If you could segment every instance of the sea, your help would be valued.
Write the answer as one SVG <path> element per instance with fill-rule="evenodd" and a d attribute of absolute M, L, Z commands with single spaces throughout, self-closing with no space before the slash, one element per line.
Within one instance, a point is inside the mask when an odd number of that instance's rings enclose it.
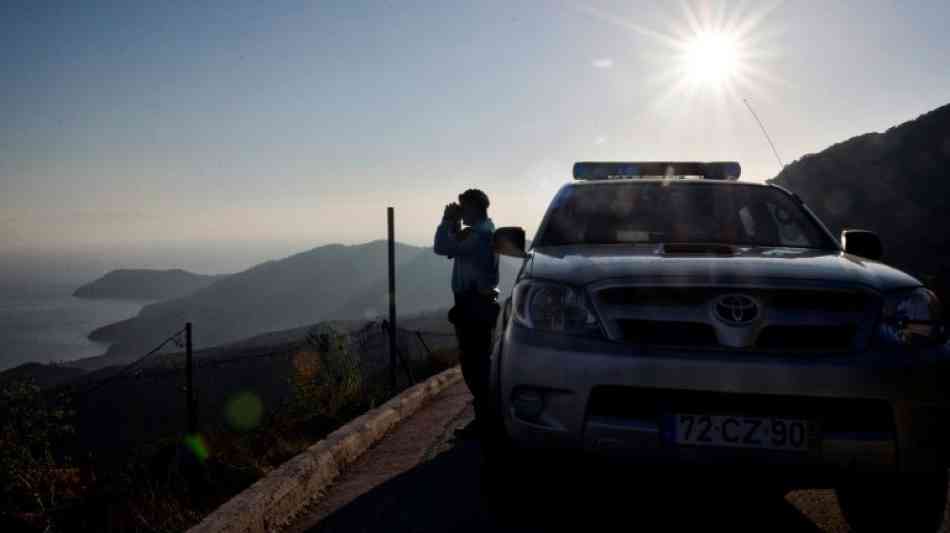
<path fill-rule="evenodd" d="M 275 241 L 259 242 L 244 241 L 224 242 L 146 242 L 135 244 L 65 246 L 61 249 L 37 251 L 6 247 L 0 239 L 0 371 L 29 362 L 68 362 L 105 353 L 109 345 L 90 341 L 86 336 L 99 327 L 133 317 L 150 301 L 76 299 L 72 294 L 78 287 L 97 279 L 111 270 L 121 268 L 143 268 L 158 269 L 181 268 L 200 273 L 238 272 L 263 261 L 282 257 L 314 247 L 312 243 Z"/>
<path fill-rule="evenodd" d="M 108 349 L 108 344 L 90 341 L 87 336 L 96 328 L 135 316 L 148 301 L 108 300 L 91 300 L 77 298 L 71 295 L 80 284 L 56 280 L 39 279 L 25 280 L 21 279 L 15 282 L 7 281 L 0 284 L 0 371 L 29 362 L 66 362 L 82 358 L 100 355 Z"/>

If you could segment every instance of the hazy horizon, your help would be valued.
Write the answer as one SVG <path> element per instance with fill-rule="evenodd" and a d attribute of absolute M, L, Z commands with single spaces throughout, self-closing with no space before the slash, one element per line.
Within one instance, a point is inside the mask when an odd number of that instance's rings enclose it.
<path fill-rule="evenodd" d="M 950 56 L 950 40 L 940 38 L 950 5 L 942 1 L 899 6 L 886 2 L 841 2 L 816 8 L 805 3 L 638 2 L 553 2 L 453 4 L 287 3 L 172 4 L 7 2 L 0 10 L 4 86 L 0 90 L 0 147 L 0 255 L 100 254 L 147 258 L 140 266 L 230 270 L 330 242 L 357 243 L 385 237 L 385 207 L 396 206 L 398 240 L 427 245 L 444 205 L 466 188 L 478 185 L 492 197 L 492 215 L 498 225 L 520 225 L 532 232 L 555 189 L 569 178 L 571 162 L 582 159 L 736 159 L 744 165 L 744 179 L 759 181 L 776 175 L 779 165 L 741 99 L 749 98 L 773 136 L 785 163 L 863 132 L 884 130 L 947 102 L 950 79 L 925 58 Z M 165 257 L 151 249 L 218 251 L 221 260 Z"/>
<path fill-rule="evenodd" d="M 277 242 L 269 241 L 245 243 L 237 242 L 167 242 L 156 244 L 121 244 L 105 246 L 101 245 L 69 250 L 45 250 L 23 251 L 4 254 L 4 264 L 0 266 L 0 286 L 22 283 L 30 280 L 73 286 L 88 282 L 110 271 L 118 269 L 150 269 L 163 270 L 179 268 L 200 274 L 230 274 L 242 271 L 266 261 L 283 259 L 288 256 L 331 244 L 357 245 L 385 238 L 381 236 L 367 241 L 289 242 Z M 431 246 L 431 243 L 404 243 L 416 246 Z"/>

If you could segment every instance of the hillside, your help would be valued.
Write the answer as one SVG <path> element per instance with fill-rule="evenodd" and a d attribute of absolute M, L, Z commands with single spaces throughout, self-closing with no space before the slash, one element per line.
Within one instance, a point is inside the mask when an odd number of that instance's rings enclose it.
<path fill-rule="evenodd" d="M 787 166 L 772 182 L 797 192 L 836 235 L 844 228 L 870 229 L 880 235 L 884 245 L 885 261 L 918 275 L 930 275 L 950 265 L 950 135 L 950 104 L 880 133 L 868 133 L 834 145 L 816 154 L 807 155 Z"/>
<path fill-rule="evenodd" d="M 74 367 L 61 365 L 30 362 L 0 372 L 0 386 L 8 382 L 29 381 L 41 388 L 45 388 L 68 382 L 84 374 L 84 370 Z"/>
<path fill-rule="evenodd" d="M 279 260 L 267 262 L 221 279 L 186 296 L 145 306 L 136 317 L 98 329 L 89 336 L 93 340 L 114 343 L 105 357 L 82 361 L 84 369 L 127 361 L 147 351 L 188 321 L 194 322 L 194 341 L 197 348 L 222 344 L 270 331 L 291 329 L 326 320 L 365 319 L 387 314 L 387 242 L 375 241 L 366 244 L 347 246 L 337 244 L 323 246 Z M 432 253 L 431 249 L 403 244 L 396 244 L 398 312 L 401 316 L 451 306 L 451 295 L 449 285 L 451 262 Z M 502 288 L 509 291 L 517 268 L 513 262 L 502 261 Z"/>
<path fill-rule="evenodd" d="M 425 248 L 423 253 L 417 254 L 397 271 L 397 300 L 399 317 L 437 309 L 449 309 L 453 304 L 453 295 L 449 287 L 451 261 L 444 257 L 435 255 L 429 248 Z M 331 316 L 349 318 L 369 318 L 375 313 L 382 315 L 388 314 L 388 279 L 382 278 L 357 290 L 345 304 L 333 312 Z M 501 256 L 500 265 L 500 289 L 504 295 L 509 293 L 521 261 Z"/>
<path fill-rule="evenodd" d="M 158 300 L 176 298 L 206 287 L 223 276 L 195 274 L 181 269 L 165 270 L 137 269 L 121 269 L 111 271 L 99 278 L 78 288 L 72 295 L 80 298 L 93 299 Z"/>

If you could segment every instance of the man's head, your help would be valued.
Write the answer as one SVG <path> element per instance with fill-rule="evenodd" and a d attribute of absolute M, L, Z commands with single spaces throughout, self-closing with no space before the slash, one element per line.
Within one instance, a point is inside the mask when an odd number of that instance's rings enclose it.
<path fill-rule="evenodd" d="M 472 225 L 479 222 L 487 217 L 487 210 L 490 204 L 488 197 L 484 192 L 478 189 L 469 189 L 459 195 L 459 203 L 462 209 L 462 220 L 465 225 Z"/>

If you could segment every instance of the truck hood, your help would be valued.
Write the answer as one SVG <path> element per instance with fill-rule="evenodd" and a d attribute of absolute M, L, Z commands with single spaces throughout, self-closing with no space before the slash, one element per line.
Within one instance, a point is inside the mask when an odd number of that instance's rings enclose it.
<path fill-rule="evenodd" d="M 758 247 L 736 247 L 731 255 L 709 255 L 678 253 L 670 253 L 661 245 L 625 245 L 582 245 L 537 247 L 527 258 L 524 273 L 526 277 L 558 281 L 578 286 L 600 281 L 625 278 L 638 280 L 677 281 L 692 284 L 719 284 L 767 282 L 771 280 L 798 281 L 844 287 L 864 287 L 884 292 L 894 290 L 921 286 L 920 282 L 912 276 L 882 263 L 835 251 L 790 248 Z"/>

